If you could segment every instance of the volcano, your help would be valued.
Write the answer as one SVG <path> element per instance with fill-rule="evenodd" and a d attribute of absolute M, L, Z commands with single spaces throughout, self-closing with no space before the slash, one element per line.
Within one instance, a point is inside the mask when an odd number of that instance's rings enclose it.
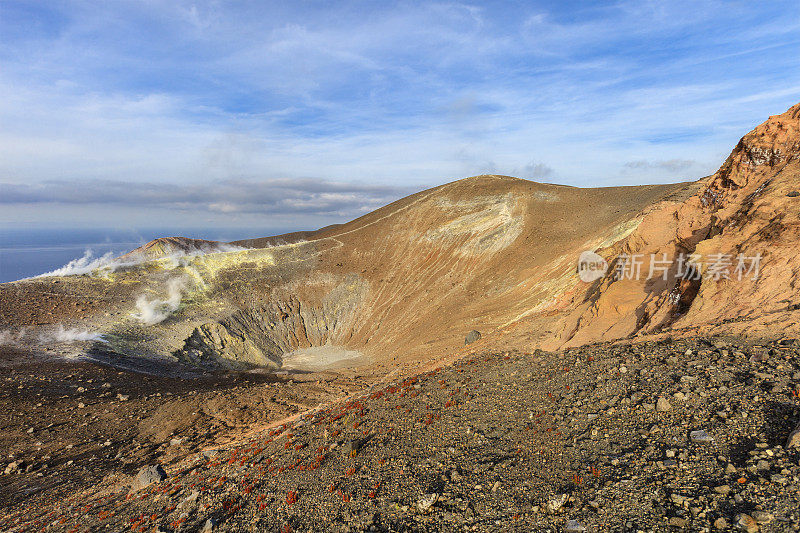
<path fill-rule="evenodd" d="M 656 353 L 665 360 L 685 356 L 688 369 L 699 352 L 713 359 L 707 371 L 722 369 L 721 350 L 735 354 L 772 343 L 771 352 L 753 351 L 757 364 L 764 353 L 784 353 L 781 341 L 798 337 L 800 304 L 795 295 L 800 279 L 800 103 L 745 134 L 716 173 L 693 182 L 626 187 L 578 188 L 494 175 L 473 176 L 414 194 L 345 224 L 311 231 L 225 243 L 177 237 L 159 238 L 86 275 L 42 277 L 0 285 L 0 319 L 5 341 L 2 350 L 7 383 L 16 383 L 23 372 L 36 382 L 46 367 L 64 385 L 47 385 L 52 398 L 69 398 L 79 373 L 140 392 L 144 414 L 125 428 L 149 445 L 112 444 L 135 455 L 126 472 L 146 460 L 170 461 L 192 470 L 182 462 L 210 446 L 249 443 L 224 459 L 245 466 L 247 452 L 264 467 L 264 434 L 294 435 L 336 415 L 336 401 L 362 407 L 342 410 L 351 429 L 359 428 L 367 400 L 399 392 L 416 399 L 420 382 L 428 402 L 439 396 L 430 373 L 446 372 L 440 386 L 470 390 L 457 369 L 474 360 L 482 380 L 515 384 L 499 402 L 511 402 L 528 384 L 520 378 L 529 368 L 536 383 L 550 383 L 562 360 L 573 365 L 610 357 L 602 371 L 623 381 L 629 369 Z M 535 403 L 548 416 L 562 421 L 576 398 L 565 383 L 559 393 L 535 387 L 528 394 L 549 394 L 555 404 Z M 340 442 L 326 428 L 318 457 L 327 457 L 337 446 L 347 444 L 355 458 L 377 428 Z M 425 518 L 443 493 L 434 482 L 423 482 L 425 495 L 408 527 L 427 528 Z M 46 415 L 28 422 L 9 418 L 6 427 L 15 427 L 6 444 L 18 454 L 31 453 L 21 428 L 43 425 Z M 790 354 L 770 373 L 753 370 L 751 381 L 790 383 L 797 356 Z M 673 382 L 654 380 L 653 412 L 669 412 Z M 226 499 L 221 491 L 206 508 L 241 509 L 247 496 Z M 580 257 L 587 252 L 601 269 L 589 278 L 581 275 Z M 635 407 L 631 389 L 601 400 L 610 409 L 622 397 Z M 788 421 L 770 434 L 774 444 L 787 438 Z M 730 350 L 697 339 L 737 339 Z M 512 363 L 487 368 L 486 353 Z M 103 489 L 105 501 L 120 488 L 118 479 Z M 284 511 L 270 516 L 270 527 L 290 518 Z M 789 407 L 773 406 L 791 420 L 797 397 Z M 439 436 L 427 445 L 440 449 L 451 437 Z M 286 441 L 302 451 L 313 438 Z M 573 495 L 558 504 L 547 501 L 554 517 Z M 173 387 L 175 400 L 152 399 Z M 392 503 L 385 500 L 377 513 L 388 517 Z M 726 453 L 734 454 L 749 436 L 742 436 Z M 121 473 L 110 461 L 96 471 Z M 215 451 L 204 460 L 216 468 L 220 464 Z M 663 351 L 664 343 L 678 343 L 682 351 Z M 130 505 L 124 516 L 151 510 Z M 480 331 L 479 341 L 464 343 L 471 331 Z M 679 383 L 695 383 L 689 374 L 675 376 Z M 463 465 L 445 481 L 466 476 Z M 580 431 L 567 446 L 577 453 Z M 110 401 L 98 391 L 97 410 Z M 584 474 L 576 473 L 571 492 L 581 484 Z M 43 485 L 39 490 L 45 497 L 57 488 Z M 296 492 L 282 505 L 291 507 L 299 498 Z M 437 419 L 421 415 L 423 429 Z M 684 512 L 673 525 L 691 523 Z M 500 513 L 506 522 L 522 511 Z M 491 441 L 492 429 L 487 426 L 480 433 Z M 15 397 L 24 406 L 36 397 Z M 21 510 L 14 524 L 28 523 Z M 626 364 L 623 352 L 638 354 Z M 183 433 L 192 446 L 181 448 Z M 23 505 L 9 495 L 6 504 Z"/>

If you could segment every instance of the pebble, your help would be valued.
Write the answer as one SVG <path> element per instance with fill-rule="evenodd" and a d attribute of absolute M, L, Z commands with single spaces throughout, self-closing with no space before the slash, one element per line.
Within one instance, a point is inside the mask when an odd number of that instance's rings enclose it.
<path fill-rule="evenodd" d="M 740 530 L 745 531 L 749 533 L 755 533 L 759 531 L 759 526 L 755 519 L 751 516 L 747 514 L 741 513 L 736 516 L 736 524 Z"/>
<path fill-rule="evenodd" d="M 25 468 L 25 462 L 21 460 L 17 460 L 19 461 L 14 461 L 7 465 L 4 472 L 8 475 L 16 473 Z"/>
<path fill-rule="evenodd" d="M 687 520 L 679 517 L 671 517 L 668 522 L 670 526 L 680 528 L 685 528 L 687 524 Z"/>
<path fill-rule="evenodd" d="M 563 507 L 566 502 L 568 498 L 568 494 L 562 494 L 561 496 L 553 499 L 549 500 L 546 506 L 548 512 L 552 514 L 557 512 Z"/>
<path fill-rule="evenodd" d="M 721 485 L 719 486 L 713 488 L 715 489 L 713 489 L 715 493 L 720 494 L 724 496 L 728 495 L 731 491 L 731 487 L 728 485 Z"/>
<path fill-rule="evenodd" d="M 710 443 L 715 440 L 704 430 L 697 430 L 690 433 L 690 438 L 692 442 L 699 443 Z"/>
<path fill-rule="evenodd" d="M 790 434 L 785 445 L 787 449 L 795 447 L 800 447 L 800 423 Z"/>
<path fill-rule="evenodd" d="M 212 518 L 207 519 L 203 526 L 199 531 L 199 533 L 210 533 L 214 531 L 219 522 L 216 518 L 212 517 Z"/>
<path fill-rule="evenodd" d="M 567 521 L 563 529 L 564 533 L 581 533 L 586 531 L 586 527 L 577 520 L 571 520 L 573 519 Z"/>
<path fill-rule="evenodd" d="M 165 480 L 167 476 L 163 469 L 160 465 L 151 465 L 153 466 L 142 467 L 137 474 L 131 487 L 131 492 L 135 492 L 145 488 L 155 483 Z"/>
<path fill-rule="evenodd" d="M 418 500 L 417 504 L 417 508 L 419 512 L 424 514 L 428 512 L 433 506 L 440 496 L 436 493 L 429 493 L 424 495 Z"/>
<path fill-rule="evenodd" d="M 659 412 L 664 412 L 669 411 L 672 407 L 669 401 L 664 397 L 659 397 L 656 404 L 656 410 Z"/>

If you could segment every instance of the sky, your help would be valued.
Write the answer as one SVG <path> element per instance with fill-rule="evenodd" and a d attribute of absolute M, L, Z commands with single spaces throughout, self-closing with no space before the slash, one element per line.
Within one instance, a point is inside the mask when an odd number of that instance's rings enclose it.
<path fill-rule="evenodd" d="M 740 137 L 762 121 L 800 101 L 800 3 L 795 0 L 762 2 L 680 1 L 543 1 L 460 3 L 412 2 L 125 1 L 0 1 L 0 228 L 35 227 L 215 226 L 310 229 L 348 220 L 410 193 L 468 176 L 489 173 L 584 187 L 687 181 L 710 174 L 717 169 Z"/>

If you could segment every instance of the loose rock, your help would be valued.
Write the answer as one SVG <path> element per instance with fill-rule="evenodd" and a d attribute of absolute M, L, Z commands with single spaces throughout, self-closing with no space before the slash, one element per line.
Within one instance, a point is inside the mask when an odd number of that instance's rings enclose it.
<path fill-rule="evenodd" d="M 466 336 L 465 341 L 465 345 L 471 344 L 471 343 L 475 342 L 481 338 L 481 334 L 480 332 L 476 330 L 471 330 Z"/>
<path fill-rule="evenodd" d="M 143 489 L 155 483 L 161 482 L 167 478 L 166 473 L 160 465 L 152 465 L 140 469 L 131 487 L 131 492 L 135 492 Z"/>

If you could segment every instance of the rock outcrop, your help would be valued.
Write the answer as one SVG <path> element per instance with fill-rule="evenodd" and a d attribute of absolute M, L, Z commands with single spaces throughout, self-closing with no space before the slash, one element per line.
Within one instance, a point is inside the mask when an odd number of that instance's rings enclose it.
<path fill-rule="evenodd" d="M 553 347 L 620 338 L 632 335 L 670 330 L 678 331 L 728 323 L 732 331 L 755 334 L 775 326 L 796 328 L 798 323 L 792 289 L 799 283 L 800 259 L 794 251 L 800 236 L 800 204 L 792 194 L 800 174 L 800 104 L 781 115 L 774 116 L 743 137 L 717 172 L 699 182 L 697 193 L 682 202 L 665 202 L 647 212 L 639 226 L 627 237 L 614 245 L 598 250 L 612 265 L 605 277 L 585 291 L 578 290 L 568 302 L 558 302 L 567 312 L 552 337 L 545 340 L 544 346 Z"/>

